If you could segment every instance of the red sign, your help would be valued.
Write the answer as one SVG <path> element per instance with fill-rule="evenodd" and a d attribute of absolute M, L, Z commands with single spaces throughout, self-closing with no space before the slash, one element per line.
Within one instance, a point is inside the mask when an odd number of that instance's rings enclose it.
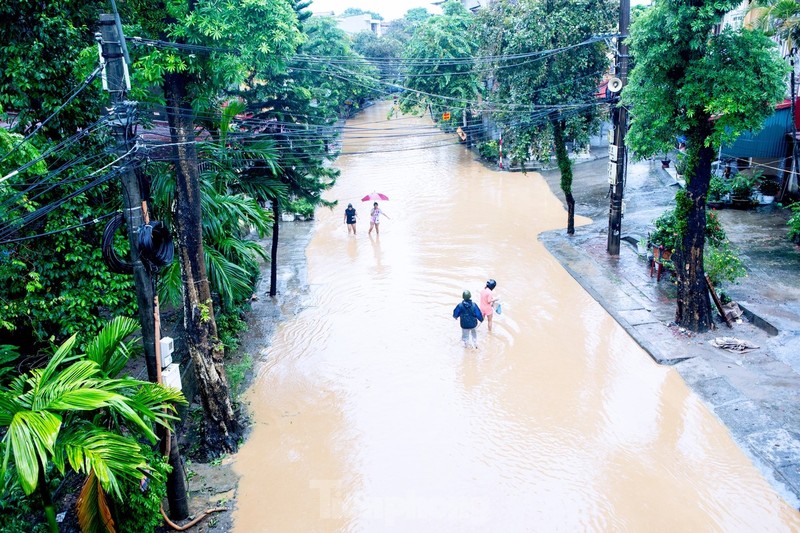
<path fill-rule="evenodd" d="M 442 115 L 442 120 L 447 121 L 449 121 L 451 118 L 451 113 L 449 112 L 444 112 Z"/>

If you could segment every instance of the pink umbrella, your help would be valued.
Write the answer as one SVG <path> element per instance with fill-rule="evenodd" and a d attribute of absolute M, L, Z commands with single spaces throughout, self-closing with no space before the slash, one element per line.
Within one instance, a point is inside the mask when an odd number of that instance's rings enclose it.
<path fill-rule="evenodd" d="M 361 200 L 362 202 L 371 201 L 378 201 L 376 200 L 388 201 L 389 199 L 387 195 L 380 193 L 374 192 L 364 196 Z"/>

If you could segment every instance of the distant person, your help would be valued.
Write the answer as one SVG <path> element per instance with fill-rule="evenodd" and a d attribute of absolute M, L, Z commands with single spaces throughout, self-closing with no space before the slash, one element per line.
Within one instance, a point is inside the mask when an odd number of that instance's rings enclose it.
<path fill-rule="evenodd" d="M 472 341 L 472 347 L 477 348 L 477 338 L 476 329 L 479 323 L 483 321 L 483 316 L 478 306 L 471 299 L 471 291 L 465 290 L 462 295 L 463 301 L 456 306 L 453 312 L 453 319 L 460 319 L 460 324 L 462 331 L 462 340 L 464 347 L 468 347 L 470 336 Z"/>
<path fill-rule="evenodd" d="M 499 299 L 494 296 L 493 291 L 497 284 L 494 279 L 489 279 L 480 294 L 479 307 L 482 314 L 487 319 L 488 331 L 492 332 L 492 318 L 494 314 L 494 305 Z"/>
<path fill-rule="evenodd" d="M 356 225 L 357 213 L 351 202 L 348 205 L 344 213 L 344 221 L 348 228 L 348 235 L 351 231 L 355 236 L 356 232 Z"/>
<path fill-rule="evenodd" d="M 377 202 L 374 201 L 373 208 L 370 212 L 370 227 L 368 232 L 369 236 L 374 228 L 376 232 L 376 236 L 379 235 L 380 216 L 383 215 L 390 218 L 386 213 L 382 212 Z"/>

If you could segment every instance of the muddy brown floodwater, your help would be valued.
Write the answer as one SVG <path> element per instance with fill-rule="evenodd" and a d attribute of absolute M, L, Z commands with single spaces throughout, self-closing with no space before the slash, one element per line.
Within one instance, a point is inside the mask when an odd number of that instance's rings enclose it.
<path fill-rule="evenodd" d="M 671 368 L 658 366 L 561 267 L 536 240 L 539 232 L 564 227 L 566 214 L 539 174 L 493 172 L 475 161 L 473 154 L 432 128 L 428 119 L 408 118 L 386 121 L 387 105 L 377 105 L 348 122 L 343 155 L 336 163 L 343 173 L 326 198 L 341 201 L 337 210 L 319 209 L 308 250 L 309 306 L 280 326 L 248 394 L 255 426 L 234 465 L 241 478 L 234 520 L 237 532 L 588 531 L 799 531 L 800 519 L 730 438 L 729 433 Z M 493 333 L 480 325 L 478 350 L 461 347 L 459 325 L 450 315 L 464 288 L 477 295 L 488 277 L 495 278 L 504 313 L 495 319 Z M 380 238 L 367 236 L 369 204 L 358 200 L 374 190 L 388 195 Z M 342 215 L 348 201 L 359 213 L 358 236 L 348 235 Z"/>

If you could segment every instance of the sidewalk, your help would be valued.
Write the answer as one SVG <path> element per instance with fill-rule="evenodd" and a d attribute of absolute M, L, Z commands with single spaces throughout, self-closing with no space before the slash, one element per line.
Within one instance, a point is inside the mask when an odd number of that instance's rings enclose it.
<path fill-rule="evenodd" d="M 592 218 L 592 224 L 578 227 L 571 238 L 564 230 L 542 233 L 539 238 L 565 268 L 659 364 L 673 365 L 689 385 L 729 429 L 734 439 L 759 467 L 774 486 L 796 509 L 800 504 L 800 334 L 800 250 L 786 239 L 787 211 L 770 205 L 747 211 L 724 209 L 718 214 L 730 240 L 738 249 L 749 274 L 737 285 L 729 285 L 724 290 L 746 311 L 742 322 L 729 329 L 718 317 L 718 329 L 704 334 L 691 334 L 674 325 L 675 289 L 668 275 L 659 282 L 650 277 L 646 259 L 637 255 L 636 242 L 652 229 L 652 220 L 673 204 L 678 184 L 673 175 L 662 169 L 659 162 L 639 162 L 628 166 L 620 256 L 611 258 L 606 252 L 609 204 L 606 157 L 574 166 L 573 193 L 576 199 L 576 214 Z M 734 337 L 757 344 L 761 348 L 745 354 L 729 352 L 712 346 L 707 342 L 717 337 Z M 563 201 L 558 170 L 542 173 L 553 192 Z"/>

